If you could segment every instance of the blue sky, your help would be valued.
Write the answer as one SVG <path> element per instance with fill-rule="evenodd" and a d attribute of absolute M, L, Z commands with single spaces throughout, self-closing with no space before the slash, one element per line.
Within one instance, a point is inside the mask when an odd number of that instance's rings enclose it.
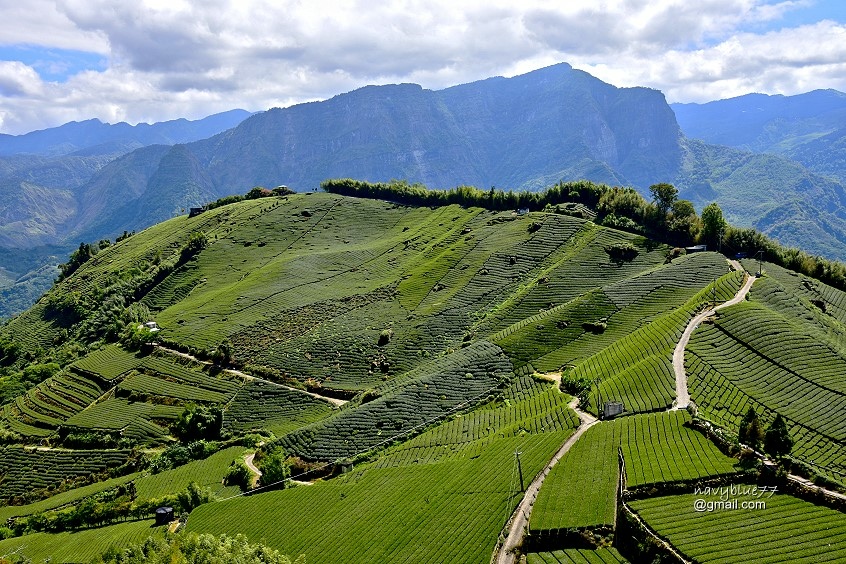
<path fill-rule="evenodd" d="M 64 82 L 70 77 L 86 70 L 99 72 L 105 70 L 108 66 L 108 59 L 103 54 L 65 49 L 45 47 L 38 45 L 16 44 L 12 45 L 0 45 L 0 61 L 19 61 L 33 68 L 44 81 Z"/>
<path fill-rule="evenodd" d="M 0 0 L 0 133 L 19 133 L 95 117 L 105 121 L 152 122 L 182 117 L 195 118 L 238 107 L 254 111 L 325 98 L 369 84 L 413 82 L 435 89 L 498 75 L 510 76 L 563 61 L 618 86 L 645 86 L 661 90 L 671 102 L 703 102 L 752 92 L 794 94 L 820 88 L 846 89 L 846 2 L 835 0 L 574 0 L 555 3 L 537 0 L 391 0 L 377 3 L 361 0 L 323 0 L 319 3 L 294 0 L 136 0 L 132 2 L 113 0 Z"/>

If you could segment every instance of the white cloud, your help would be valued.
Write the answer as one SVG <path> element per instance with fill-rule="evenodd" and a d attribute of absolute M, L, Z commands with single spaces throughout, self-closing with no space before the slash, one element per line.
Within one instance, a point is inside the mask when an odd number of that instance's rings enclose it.
<path fill-rule="evenodd" d="M 236 107 L 254 110 L 328 97 L 370 83 L 417 82 L 428 88 L 440 88 L 496 75 L 512 75 L 564 60 L 618 86 L 642 85 L 664 90 L 670 100 L 699 101 L 756 91 L 794 93 L 820 87 L 846 88 L 844 26 L 831 22 L 767 32 L 811 0 L 771 2 L 760 0 L 637 0 L 573 1 L 554 4 L 540 0 L 514 1 L 407 0 L 379 3 L 337 0 L 325 2 L 255 0 L 190 2 L 183 0 L 141 0 L 134 2 L 98 0 L 31 1 L 24 9 L 9 0 L 0 0 L 4 15 L 0 30 L 6 44 L 23 43 L 101 53 L 108 59 L 108 69 L 83 71 L 62 83 L 43 82 L 27 65 L 6 63 L 0 70 L 1 131 L 17 133 L 74 119 L 97 117 L 105 120 L 154 121 L 182 116 L 194 118 Z"/>

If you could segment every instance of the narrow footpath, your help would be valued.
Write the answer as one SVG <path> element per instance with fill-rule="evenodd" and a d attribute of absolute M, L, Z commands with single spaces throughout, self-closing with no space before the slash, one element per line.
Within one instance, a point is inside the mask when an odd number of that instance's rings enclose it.
<path fill-rule="evenodd" d="M 714 307 L 706 309 L 691 319 L 683 333 L 673 352 L 673 366 L 676 383 L 676 400 L 671 410 L 685 409 L 690 405 L 687 377 L 684 365 L 684 352 L 692 334 L 699 325 L 717 311 L 738 304 L 744 300 L 757 277 L 746 274 L 746 278 L 744 283 L 732 299 Z M 740 264 L 735 261 L 728 261 L 734 269 L 742 271 Z"/>
<path fill-rule="evenodd" d="M 246 380 L 257 380 L 279 387 L 293 391 L 298 392 L 326 401 L 336 407 L 341 407 L 349 401 L 321 395 L 268 380 L 251 375 L 238 370 L 230 369 L 223 369 L 223 371 L 242 378 Z M 201 360 L 192 355 L 156 344 L 156 348 L 169 354 L 179 356 L 210 367 L 213 363 Z"/>
<path fill-rule="evenodd" d="M 254 464 L 255 452 L 244 455 L 246 456 L 244 458 L 245 463 L 249 470 L 253 473 L 253 477 L 251 479 L 250 487 L 254 489 L 257 485 L 258 481 L 261 477 L 262 473 Z"/>
<path fill-rule="evenodd" d="M 578 399 L 576 397 L 567 405 L 576 412 L 580 420 L 580 425 L 576 432 L 567 439 L 543 470 L 528 486 L 520 503 L 515 510 L 505 527 L 507 534 L 503 543 L 495 550 L 492 561 L 498 564 L 513 564 L 517 562 L 517 556 L 515 549 L 521 546 L 528 531 L 529 521 L 535 500 L 542 485 L 550 471 L 584 433 L 589 428 L 599 421 L 590 414 L 578 409 Z"/>

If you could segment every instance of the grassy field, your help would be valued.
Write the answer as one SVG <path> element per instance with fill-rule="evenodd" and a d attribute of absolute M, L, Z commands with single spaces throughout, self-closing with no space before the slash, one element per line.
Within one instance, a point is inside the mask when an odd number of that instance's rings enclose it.
<path fill-rule="evenodd" d="M 846 520 L 840 512 L 786 495 L 766 493 L 759 498 L 755 495 L 737 496 L 738 503 L 763 502 L 765 506 L 754 509 L 699 511 L 694 510 L 694 500 L 718 501 L 720 497 L 691 494 L 644 499 L 632 502 L 631 506 L 662 536 L 667 539 L 685 555 L 703 563 L 801 563 L 842 562 L 846 557 Z"/>

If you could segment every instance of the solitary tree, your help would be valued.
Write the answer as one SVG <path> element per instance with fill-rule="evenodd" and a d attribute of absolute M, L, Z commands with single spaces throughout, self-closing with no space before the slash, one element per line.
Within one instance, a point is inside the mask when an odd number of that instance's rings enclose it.
<path fill-rule="evenodd" d="M 703 226 L 702 231 L 702 235 L 705 242 L 715 244 L 721 235 L 721 233 L 725 231 L 727 224 L 723 216 L 722 210 L 716 202 L 706 205 L 702 212 L 701 217 Z"/>
<path fill-rule="evenodd" d="M 738 436 L 740 442 L 745 444 L 756 450 L 764 437 L 764 433 L 757 415 L 753 407 L 751 405 L 742 419 L 740 424 Z"/>
<path fill-rule="evenodd" d="M 775 419 L 767 430 L 764 436 L 764 448 L 767 453 L 777 458 L 788 455 L 792 449 L 794 442 L 790 435 L 785 422 L 781 415 L 777 415 Z"/>

